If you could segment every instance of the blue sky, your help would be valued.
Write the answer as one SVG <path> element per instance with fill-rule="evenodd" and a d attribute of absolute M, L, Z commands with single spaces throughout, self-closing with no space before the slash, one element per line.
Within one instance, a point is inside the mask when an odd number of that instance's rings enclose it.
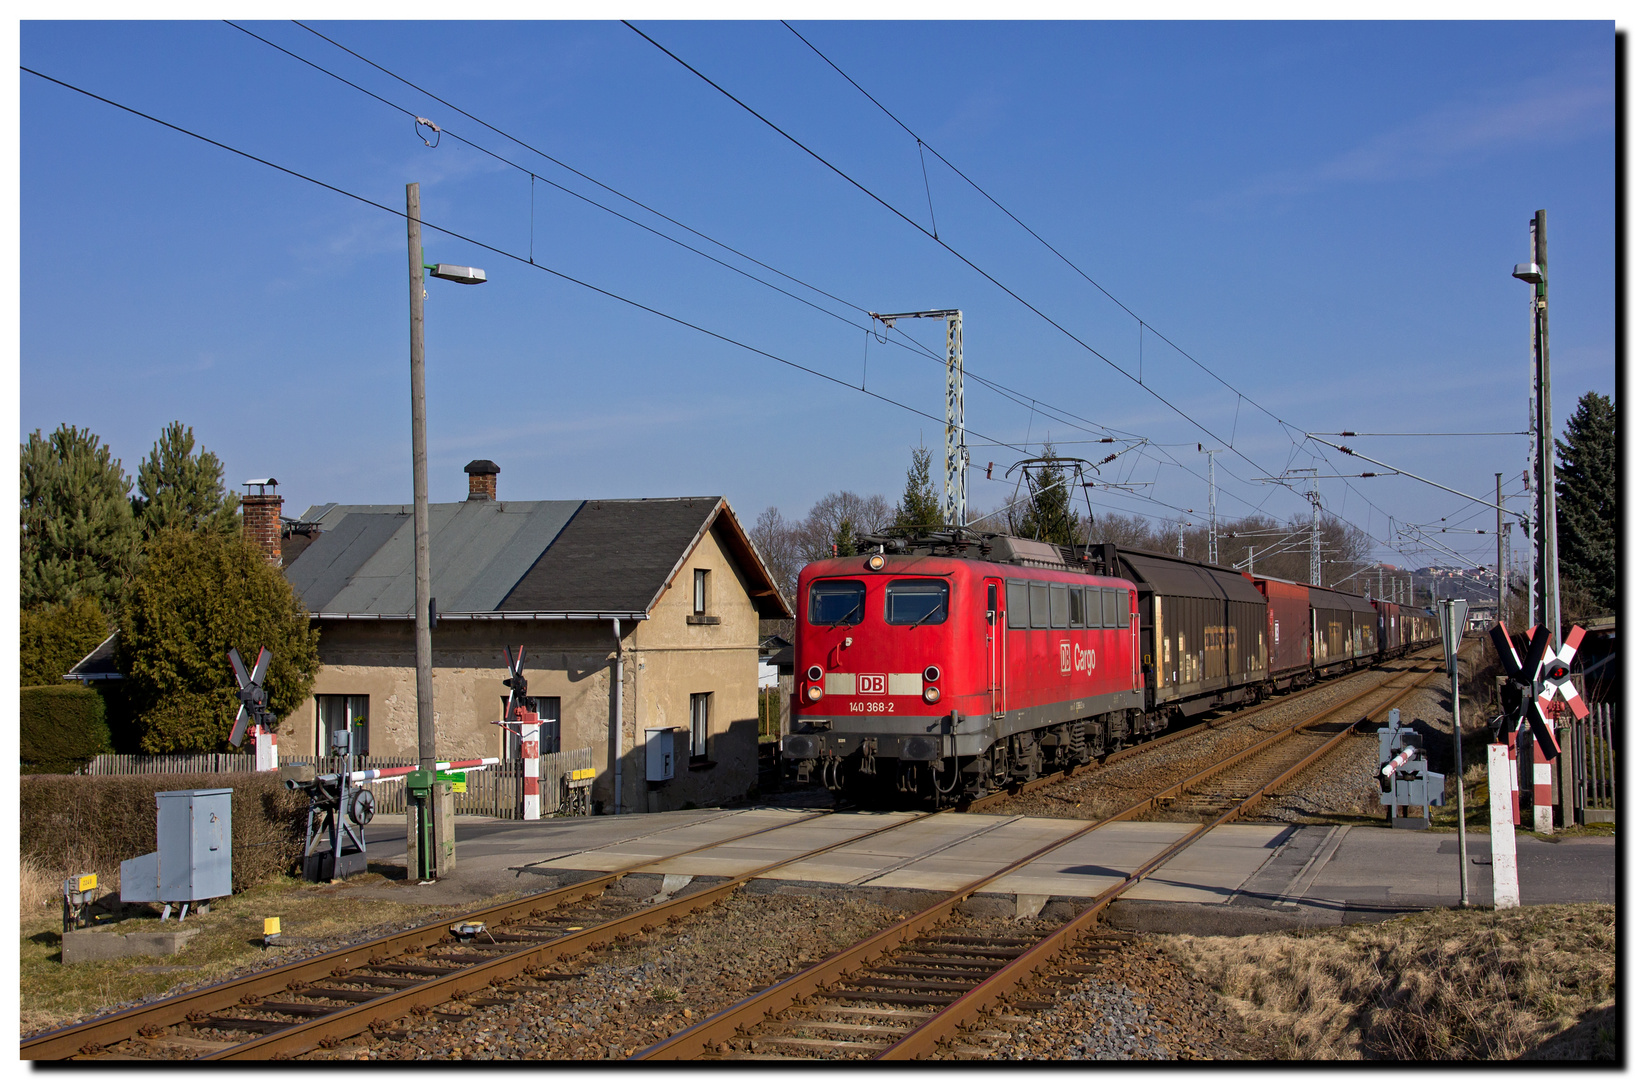
<path fill-rule="evenodd" d="M 1137 438 L 1101 478 L 1152 485 L 1098 500 L 1096 510 L 1205 521 L 1207 465 L 1196 444 L 1218 445 L 1219 513 L 1305 517 L 1303 497 L 1255 479 L 1315 464 L 1306 432 L 1523 432 L 1527 422 L 1527 289 L 1509 271 L 1526 257 L 1531 214 L 1547 209 L 1557 431 L 1584 391 L 1614 392 L 1614 35 L 1612 23 L 794 22 L 794 27 L 899 120 L 1079 268 L 1069 267 L 947 167 L 779 22 L 636 22 L 642 30 L 831 164 L 824 165 L 620 23 L 309 23 L 418 90 L 290 22 L 242 26 L 389 101 L 387 105 L 223 22 L 23 23 L 22 65 L 395 210 L 418 180 L 427 225 L 426 260 L 483 266 L 491 281 L 476 289 L 430 280 L 426 300 L 431 498 L 463 498 L 467 460 L 496 460 L 502 497 L 518 499 L 725 494 L 748 520 L 769 504 L 796 518 L 828 490 L 899 495 L 911 445 L 942 446 L 941 323 L 903 323 L 883 342 L 866 334 L 867 312 L 962 308 L 968 372 L 1008 386 L 1009 397 L 968 381 L 972 504 L 991 509 L 1010 489 L 995 478 L 1043 437 L 1093 461 Z M 276 475 L 290 515 L 317 503 L 410 501 L 406 240 L 404 219 L 23 73 L 21 91 L 20 435 L 70 422 L 101 434 L 132 474 L 166 422 L 179 418 L 225 461 L 229 482 Z M 1490 499 L 1497 470 L 1518 493 L 1527 439 L 1516 436 L 1344 440 L 1391 464 Z M 1491 528 L 1492 512 L 1405 478 L 1321 481 L 1325 508 L 1388 541 L 1394 521 Z M 1491 560 L 1491 536 L 1438 536 L 1478 561 Z M 1449 558 L 1401 541 L 1384 559 L 1416 565 Z M 879 398 L 803 373 L 723 338 L 862 386 Z M 722 266 L 590 204 L 574 192 L 714 256 Z M 435 150 L 423 144 L 414 115 L 446 129 Z M 685 230 L 567 170 L 572 168 L 709 238 Z M 650 313 L 556 275 L 566 275 L 720 336 Z M 1363 471 L 1331 450 L 1322 473 Z"/>

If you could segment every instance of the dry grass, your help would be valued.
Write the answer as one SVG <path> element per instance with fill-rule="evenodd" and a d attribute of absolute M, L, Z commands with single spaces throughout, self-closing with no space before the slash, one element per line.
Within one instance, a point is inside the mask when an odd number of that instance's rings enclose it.
<path fill-rule="evenodd" d="M 1435 911 L 1380 923 L 1242 937 L 1173 936 L 1165 950 L 1226 997 L 1249 1023 L 1273 1036 L 1281 1059 L 1442 1060 L 1612 1060 L 1616 1054 L 1616 908 L 1608 904 L 1538 906 L 1504 911 Z"/>
<path fill-rule="evenodd" d="M 312 884 L 285 877 L 265 882 L 241 893 L 212 900 L 210 915 L 189 915 L 184 926 L 201 932 L 172 957 L 137 956 L 65 966 L 61 962 L 60 878 L 41 871 L 36 874 L 51 890 L 50 903 L 31 907 L 26 898 L 20 928 L 20 1032 L 24 1037 L 77 1021 L 110 1007 L 233 977 L 253 965 L 273 958 L 260 945 L 264 917 L 280 916 L 286 946 L 333 945 L 337 940 L 373 937 L 412 923 L 456 918 L 464 910 L 508 899 L 507 893 L 477 904 L 433 908 L 358 895 L 386 883 L 381 874 L 373 872 L 338 883 Z M 127 933 L 176 928 L 176 919 L 160 924 L 157 905 L 132 905 L 106 932 Z"/>

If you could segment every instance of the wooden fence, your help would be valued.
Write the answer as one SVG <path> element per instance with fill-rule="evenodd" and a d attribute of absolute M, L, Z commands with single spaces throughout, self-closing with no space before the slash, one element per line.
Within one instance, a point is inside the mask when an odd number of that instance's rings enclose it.
<path fill-rule="evenodd" d="M 253 754 L 223 753 L 178 755 L 97 755 L 85 770 L 90 775 L 191 774 L 254 773 Z M 523 763 L 518 759 L 467 773 L 467 791 L 454 794 L 455 814 L 520 819 Z M 565 778 L 575 770 L 592 767 L 591 750 L 587 747 L 539 757 L 542 813 L 550 816 L 561 809 Z M 405 814 L 405 786 L 400 779 L 372 783 L 377 814 Z M 343 766 L 342 757 L 280 756 L 281 767 L 309 766 L 321 773 L 334 773 Z M 418 758 L 371 756 L 353 758 L 353 770 L 417 766 Z"/>

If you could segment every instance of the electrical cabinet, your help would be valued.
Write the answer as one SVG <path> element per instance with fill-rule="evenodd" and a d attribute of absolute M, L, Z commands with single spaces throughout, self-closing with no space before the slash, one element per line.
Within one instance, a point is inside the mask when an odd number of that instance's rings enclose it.
<path fill-rule="evenodd" d="M 651 783 L 672 780 L 675 774 L 675 733 L 677 729 L 671 728 L 645 728 L 646 741 L 647 763 L 646 780 Z"/>
<path fill-rule="evenodd" d="M 231 788 L 156 792 L 158 851 L 121 863 L 121 900 L 128 902 L 197 902 L 231 894 L 232 874 Z"/>

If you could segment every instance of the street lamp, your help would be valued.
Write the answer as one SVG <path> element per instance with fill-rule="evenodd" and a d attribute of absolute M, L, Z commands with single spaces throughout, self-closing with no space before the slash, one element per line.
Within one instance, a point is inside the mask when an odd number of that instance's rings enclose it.
<path fill-rule="evenodd" d="M 417 699 L 418 773 L 407 789 L 422 793 L 415 801 L 417 849 L 416 878 L 434 880 L 437 874 L 437 839 L 433 801 L 436 760 L 430 621 L 429 515 L 425 421 L 424 305 L 424 271 L 430 270 L 433 276 L 465 284 L 484 284 L 487 275 L 480 268 L 423 263 L 418 182 L 407 184 L 407 226 L 411 285 L 410 306 L 410 340 L 415 567 L 415 644 Z"/>

